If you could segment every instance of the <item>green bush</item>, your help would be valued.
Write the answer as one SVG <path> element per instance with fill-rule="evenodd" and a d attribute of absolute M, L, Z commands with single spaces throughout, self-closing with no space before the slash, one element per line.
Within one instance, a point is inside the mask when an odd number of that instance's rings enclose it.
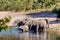
<path fill-rule="evenodd" d="M 60 36 L 58 36 L 57 35 L 56 40 L 60 40 Z"/>
<path fill-rule="evenodd" d="M 53 8 L 51 12 L 56 13 L 57 13 L 58 9 L 56 8 L 57 7 Z"/>
<path fill-rule="evenodd" d="M 6 23 L 10 22 L 11 18 L 10 16 L 6 17 L 4 19 L 0 19 L 0 31 L 5 30 L 7 30 L 8 26 Z"/>
<path fill-rule="evenodd" d="M 60 18 L 60 9 L 58 9 L 57 12 L 57 18 Z"/>
<path fill-rule="evenodd" d="M 3 10 L 8 11 L 19 11 L 26 10 L 24 11 L 28 10 L 37 9 L 45 8 L 49 8 L 53 5 L 54 5 L 58 2 L 60 2 L 59 0 L 0 0 L 0 11 L 5 11 Z"/>
<path fill-rule="evenodd" d="M 57 18 L 60 18 L 60 9 L 55 7 L 52 11 L 52 12 L 57 14 Z"/>

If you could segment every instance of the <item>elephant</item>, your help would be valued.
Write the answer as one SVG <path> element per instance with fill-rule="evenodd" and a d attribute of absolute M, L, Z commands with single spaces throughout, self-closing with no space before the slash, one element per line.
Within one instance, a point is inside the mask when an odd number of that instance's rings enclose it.
<path fill-rule="evenodd" d="M 26 22 L 19 20 L 15 20 L 14 25 L 18 27 L 19 27 L 26 24 L 24 23 Z"/>
<path fill-rule="evenodd" d="M 29 26 L 29 30 L 33 32 L 41 32 L 46 31 L 44 30 L 48 28 L 48 24 L 49 24 L 47 19 L 40 19 L 38 20 L 31 20 L 28 25 Z"/>
<path fill-rule="evenodd" d="M 32 19 L 34 20 L 29 19 L 28 21 L 24 22 L 25 21 L 20 21 L 17 23 L 18 27 L 19 28 L 23 29 L 23 31 L 36 32 L 34 33 L 39 32 L 44 32 L 46 28 L 47 29 L 49 27 L 49 23 L 47 19 L 37 19 L 39 20 Z"/>
<path fill-rule="evenodd" d="M 28 26 L 29 25 L 25 25 L 21 26 L 18 28 L 23 29 L 24 32 L 28 32 L 29 31 Z"/>
<path fill-rule="evenodd" d="M 19 20 L 15 20 L 14 25 L 15 25 L 19 27 L 25 25 L 25 23 L 29 21 L 31 19 L 24 18 L 26 19 Z"/>

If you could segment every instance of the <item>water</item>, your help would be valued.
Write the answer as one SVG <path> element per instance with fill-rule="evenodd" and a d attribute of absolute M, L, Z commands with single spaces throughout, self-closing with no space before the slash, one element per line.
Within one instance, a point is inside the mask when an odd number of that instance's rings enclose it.
<path fill-rule="evenodd" d="M 42 33 L 37 33 L 39 32 L 35 33 L 27 32 L 21 32 L 23 31 L 16 29 L 18 28 L 12 28 L 11 30 L 9 29 L 6 31 L 2 30 L 2 32 L 0 32 L 0 40 L 53 40 L 54 39 L 55 40 L 55 37 L 53 34 L 54 37 L 51 36 L 53 35 L 51 35 L 46 32 Z"/>

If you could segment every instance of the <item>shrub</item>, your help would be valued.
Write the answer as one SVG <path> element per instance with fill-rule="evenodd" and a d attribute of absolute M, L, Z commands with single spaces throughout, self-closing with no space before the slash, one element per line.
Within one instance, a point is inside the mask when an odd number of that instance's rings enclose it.
<path fill-rule="evenodd" d="M 23 11 L 35 9 L 45 8 L 49 8 L 53 5 L 54 5 L 58 2 L 60 2 L 60 1 L 54 0 L 0 0 L 0 11 L 20 11 L 25 10 Z"/>
<path fill-rule="evenodd" d="M 57 12 L 57 18 L 60 18 L 60 9 L 58 9 Z"/>
<path fill-rule="evenodd" d="M 6 17 L 4 19 L 0 19 L 0 31 L 5 30 L 7 30 L 8 26 L 6 23 L 10 22 L 11 18 L 10 16 Z"/>
<path fill-rule="evenodd" d="M 56 40 L 60 40 L 60 36 L 57 36 Z"/>

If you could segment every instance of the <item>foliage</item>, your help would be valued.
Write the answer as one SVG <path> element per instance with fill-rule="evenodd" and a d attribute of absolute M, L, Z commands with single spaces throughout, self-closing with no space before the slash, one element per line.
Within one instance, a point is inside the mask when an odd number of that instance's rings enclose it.
<path fill-rule="evenodd" d="M 60 9 L 55 7 L 52 11 L 53 13 L 57 13 L 57 18 L 60 18 Z"/>
<path fill-rule="evenodd" d="M 49 8 L 53 5 L 54 5 L 58 2 L 60 2 L 60 0 L 0 0 L 0 10 L 3 11 L 5 10 L 10 11 L 20 11 L 25 10 L 23 11 L 29 10 L 38 9 L 45 8 Z"/>
<path fill-rule="evenodd" d="M 60 35 L 56 37 L 56 40 L 60 40 Z"/>
<path fill-rule="evenodd" d="M 53 8 L 52 12 L 55 13 L 57 13 L 58 9 L 56 8 L 57 7 Z"/>
<path fill-rule="evenodd" d="M 60 18 L 60 9 L 58 9 L 57 12 L 57 18 Z"/>
<path fill-rule="evenodd" d="M 5 30 L 9 27 L 8 26 L 6 23 L 10 22 L 11 18 L 10 16 L 6 17 L 4 19 L 0 19 L 0 31 Z"/>

